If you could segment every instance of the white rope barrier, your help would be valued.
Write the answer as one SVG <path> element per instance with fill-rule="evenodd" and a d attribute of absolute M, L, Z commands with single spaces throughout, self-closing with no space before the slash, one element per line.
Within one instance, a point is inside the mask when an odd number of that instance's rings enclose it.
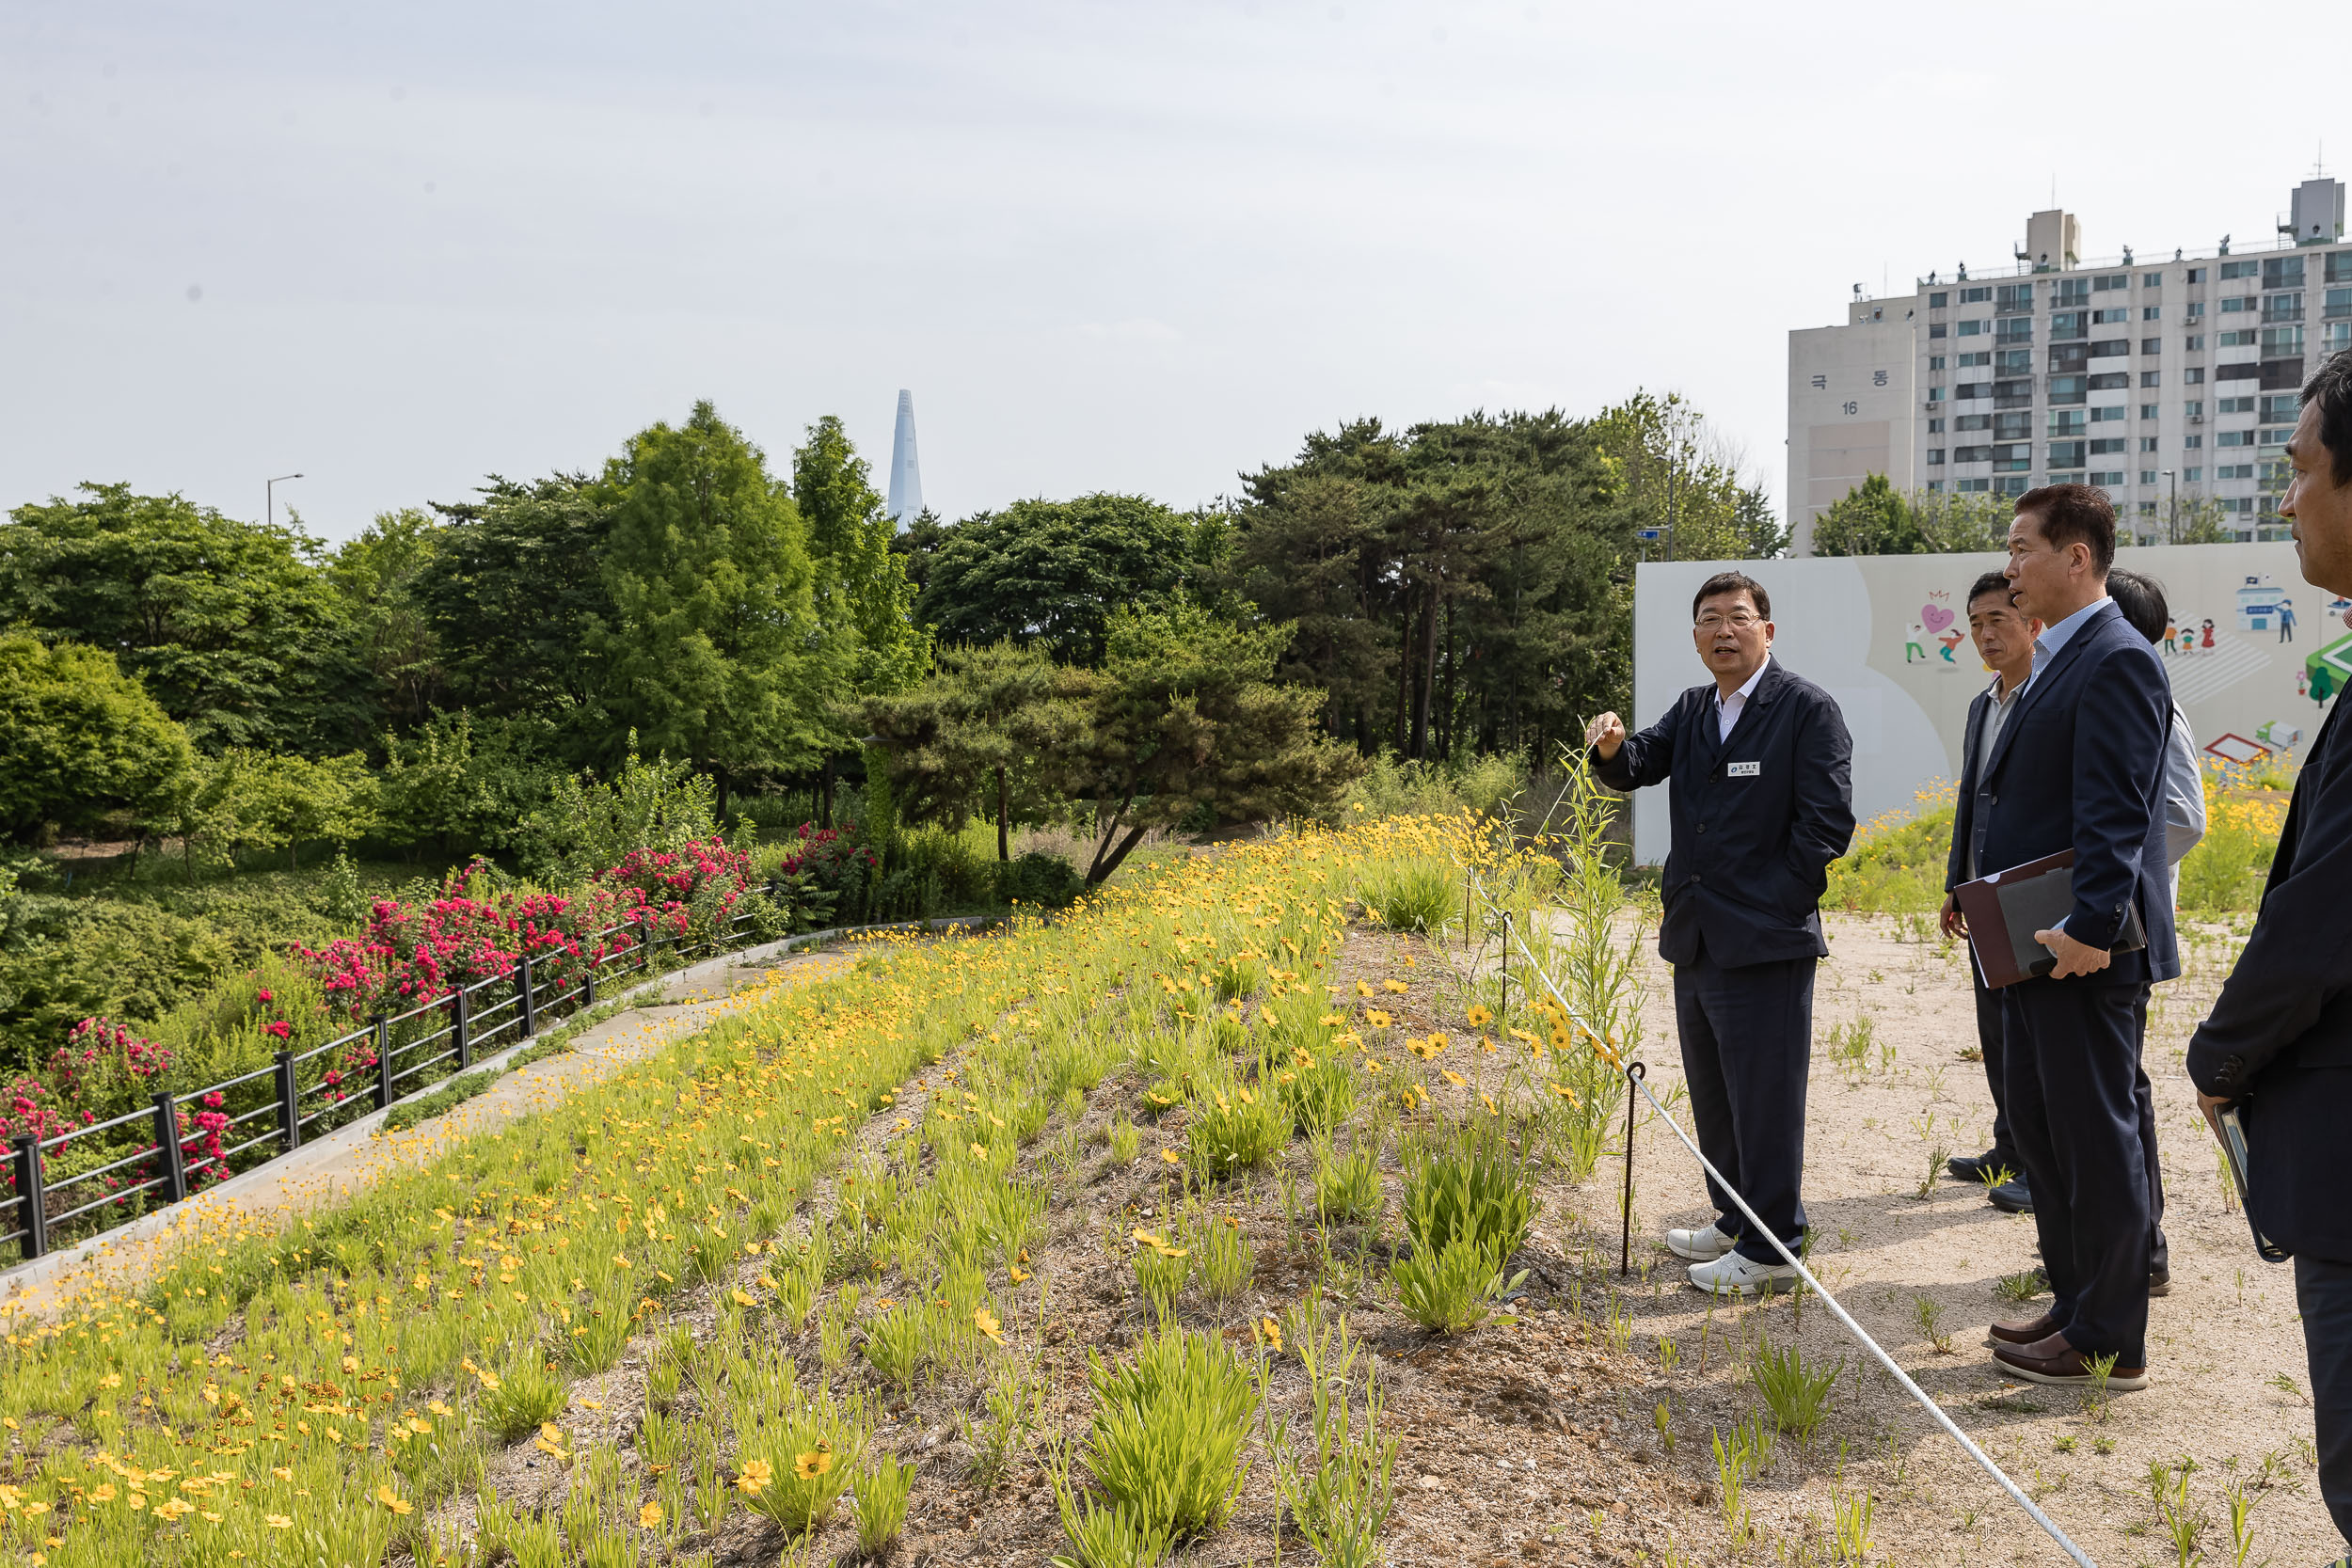
<path fill-rule="evenodd" d="M 2080 1568 L 2096 1568 L 2096 1564 L 1893 1359 L 1809 1272 L 1804 1260 L 1759 1220 L 1743 1196 L 1716 1169 L 1629 1064 L 1618 1064 L 1620 1072 L 1650 1103 L 1654 1111 L 1714 1181 L 1729 1196 L 1748 1224 L 1772 1245 L 1844 1327 Z M 1504 928 L 1561 1010 L 1596 1040 L 1603 1037 L 1577 1014 L 1505 914 Z"/>

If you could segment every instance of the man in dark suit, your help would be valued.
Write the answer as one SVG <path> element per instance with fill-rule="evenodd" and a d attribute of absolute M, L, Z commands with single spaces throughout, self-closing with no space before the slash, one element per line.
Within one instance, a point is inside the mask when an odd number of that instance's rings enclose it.
<path fill-rule="evenodd" d="M 1800 1187 L 1815 968 L 1826 951 L 1818 912 L 1828 863 L 1847 850 L 1855 827 L 1851 800 L 1851 737 L 1830 695 L 1771 659 L 1773 626 L 1767 590 L 1746 575 L 1726 571 L 1705 581 L 1693 601 L 1694 644 L 1713 681 L 1686 690 L 1657 724 L 1632 736 L 1615 713 L 1604 713 L 1588 728 L 1589 758 L 1598 779 L 1623 791 L 1671 780 L 1672 842 L 1663 873 L 1659 952 L 1672 965 L 1681 1053 L 1700 1148 L 1773 1233 L 1796 1250 L 1804 1227 Z M 1715 1220 L 1697 1230 L 1669 1230 L 1668 1248 L 1690 1262 L 1692 1286 L 1742 1296 L 1784 1288 L 1795 1275 L 1762 1236 L 1748 1233 L 1727 1193 L 1709 1180 Z"/>
<path fill-rule="evenodd" d="M 1980 872 L 1991 873 L 2071 848 L 2074 906 L 2057 927 L 2034 934 L 2057 958 L 2053 971 L 2003 990 L 2005 1110 L 2029 1181 L 2053 1308 L 2029 1323 L 1994 1324 L 1994 1356 L 2004 1373 L 2048 1384 L 2089 1384 L 2109 1355 L 2107 1386 L 2123 1391 L 2146 1386 L 2150 1193 L 2135 1086 L 2149 986 L 2178 974 L 2167 866 L 2162 780 L 2171 695 L 2161 662 L 2104 590 L 2115 546 L 2114 509 L 2100 490 L 2064 483 L 2029 491 L 2019 499 L 2010 532 L 2008 576 L 2019 609 L 2043 623 L 2027 683 L 1958 807 L 1955 833 Z M 2117 951 L 2137 918 L 2145 945 Z"/>
<path fill-rule="evenodd" d="M 2352 926 L 2343 903 L 2352 880 L 2352 743 L 2338 698 L 2303 761 L 2252 931 L 2234 969 L 2189 1045 L 2185 1065 L 2209 1116 L 2229 1101 L 2239 1101 L 2248 1139 L 2250 1215 L 2265 1236 L 2295 1254 L 2297 1303 L 2307 1345 L 2322 1495 L 2340 1531 L 2352 1541 L 2352 1205 L 2346 1205 L 2344 1140 L 2352 1122 Z M 2337 353 L 2304 388 L 2302 416 L 2286 450 L 2293 475 L 2279 513 L 2290 519 L 2303 576 L 2315 586 L 2339 595 L 2352 594 L 2352 353 Z"/>
<path fill-rule="evenodd" d="M 1995 672 L 1992 684 L 1972 701 L 1964 730 L 1959 797 L 1969 798 L 1988 751 L 2013 711 L 2031 672 L 2034 641 L 2042 626 L 2014 607 L 2011 587 L 2003 572 L 1987 572 L 1972 585 L 1966 607 L 1970 635 L 1982 662 Z M 2030 1193 L 2010 1129 L 2005 1109 L 2002 1005 L 1999 992 L 1986 985 L 1971 960 L 1979 1046 L 1994 1112 L 1992 1145 L 1981 1156 L 1952 1158 L 1947 1168 L 1962 1180 L 1987 1181 L 2006 1171 L 2007 1177 L 1992 1186 L 1992 1201 L 2011 1212 L 2031 1212 Z M 1947 898 L 1940 917 L 1945 935 L 1958 940 L 1965 936 L 1965 923 L 1949 890 L 1980 873 L 1969 861 L 1957 823 L 1947 865 Z"/>

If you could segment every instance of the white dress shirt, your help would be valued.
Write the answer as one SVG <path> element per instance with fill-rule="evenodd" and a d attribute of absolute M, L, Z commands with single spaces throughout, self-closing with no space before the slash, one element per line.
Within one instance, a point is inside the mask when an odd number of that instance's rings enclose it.
<path fill-rule="evenodd" d="M 2026 685 L 2027 689 L 2049 664 L 2100 607 L 2109 602 L 2109 596 L 2104 594 L 2098 599 L 2056 623 L 2049 625 L 2035 641 L 2031 673 Z"/>
<path fill-rule="evenodd" d="M 1718 689 L 1716 696 L 1719 728 L 1719 744 L 1726 740 L 1771 661 L 1769 654 L 1766 658 L 1741 686 L 1727 697 Z"/>

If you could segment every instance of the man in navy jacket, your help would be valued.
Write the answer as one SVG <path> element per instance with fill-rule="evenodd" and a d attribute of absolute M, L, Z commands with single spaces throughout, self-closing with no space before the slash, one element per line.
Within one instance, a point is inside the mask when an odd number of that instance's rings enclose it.
<path fill-rule="evenodd" d="M 2162 777 L 2172 699 L 2162 662 L 2105 591 L 2116 542 L 2113 507 L 2098 489 L 2059 483 L 2021 496 L 2010 531 L 2008 574 L 2020 610 L 2043 623 L 2027 683 L 1958 807 L 1954 842 L 1985 875 L 2071 848 L 2074 906 L 2057 927 L 2034 934 L 2058 960 L 2050 974 L 2010 985 L 2002 994 L 2007 1117 L 2028 1179 L 2053 1307 L 2029 1323 L 1994 1324 L 1994 1357 L 2006 1373 L 2050 1384 L 2090 1384 L 2096 1360 L 2113 1355 L 2106 1386 L 2125 1390 L 2145 1386 L 2151 1212 L 2136 1080 L 2150 984 L 2177 975 Z M 2146 944 L 2116 953 L 2135 915 Z"/>
<path fill-rule="evenodd" d="M 1851 744 L 1837 706 L 1825 691 L 1772 661 L 1770 596 L 1760 583 L 1734 571 L 1705 581 L 1693 601 L 1695 648 L 1714 681 L 1685 690 L 1660 722 L 1632 736 L 1615 713 L 1604 713 L 1588 727 L 1589 759 L 1599 780 L 1623 791 L 1671 780 L 1672 840 L 1663 873 L 1659 952 L 1672 965 L 1681 1052 L 1699 1146 L 1709 1162 L 1740 1192 L 1764 1226 L 1796 1250 L 1805 1226 L 1800 1191 L 1814 974 L 1825 948 L 1818 910 L 1828 863 L 1846 851 L 1854 831 L 1850 781 Z M 1726 1191 L 1709 1180 L 1715 1220 L 1698 1230 L 1670 1229 L 1667 1247 L 1692 1263 L 1690 1281 L 1700 1290 L 1743 1295 L 1782 1288 L 1795 1275 L 1765 1239 L 1749 1231 Z"/>
<path fill-rule="evenodd" d="M 2303 762 L 2254 926 L 2242 955 L 2187 1050 L 2186 1067 L 2207 1111 L 2239 1101 L 2248 1138 L 2250 1216 L 2265 1237 L 2295 1254 L 2297 1304 L 2307 1344 L 2322 1496 L 2340 1531 L 2352 1540 L 2352 1205 L 2346 1205 L 2345 1132 L 2352 1127 L 2352 921 L 2344 913 L 2345 889 L 2352 886 L 2352 745 L 2339 696 Z M 2352 596 L 2352 353 L 2338 353 L 2306 385 L 2302 416 L 2286 450 L 2293 476 L 2279 511 L 2290 519 L 2303 574 L 2315 587 Z"/>

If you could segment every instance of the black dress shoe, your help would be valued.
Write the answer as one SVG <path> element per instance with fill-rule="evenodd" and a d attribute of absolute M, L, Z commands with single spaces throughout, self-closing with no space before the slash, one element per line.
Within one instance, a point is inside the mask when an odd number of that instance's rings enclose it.
<path fill-rule="evenodd" d="M 2026 1180 L 2021 1175 L 2007 1182 L 1991 1189 L 1988 1196 L 1993 1206 L 2006 1212 L 2029 1215 L 2033 1211 L 2033 1202 Z"/>
<path fill-rule="evenodd" d="M 2152 1268 L 2149 1277 L 2149 1294 L 2153 1297 L 2169 1295 L 2170 1280 L 2169 1267 L 2158 1266 Z"/>
<path fill-rule="evenodd" d="M 1947 1171 L 1954 1179 L 1966 1182 L 1982 1182 L 2001 1167 L 2002 1163 L 1996 1160 L 1995 1151 L 1990 1150 L 1978 1157 L 1955 1156 L 1947 1161 Z"/>

